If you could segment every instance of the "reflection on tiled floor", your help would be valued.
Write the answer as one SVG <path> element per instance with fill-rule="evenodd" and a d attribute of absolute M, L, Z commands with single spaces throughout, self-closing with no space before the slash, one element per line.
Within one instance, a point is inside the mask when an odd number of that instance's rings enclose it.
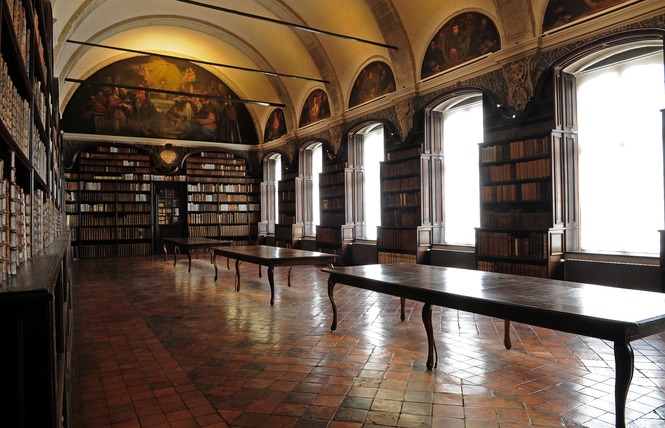
<path fill-rule="evenodd" d="M 612 343 L 520 324 L 513 324 L 513 348 L 507 351 L 501 344 L 503 321 L 477 315 L 434 307 L 433 317 L 438 350 L 438 367 L 431 371 L 425 369 L 426 341 L 419 303 L 407 301 L 407 321 L 399 321 L 399 299 L 340 285 L 334 290 L 340 318 L 337 332 L 330 333 L 331 310 L 326 287 L 327 276 L 317 267 L 295 267 L 292 273 L 292 287 L 286 287 L 286 269 L 275 269 L 275 304 L 271 308 L 267 274 L 258 277 L 256 265 L 241 264 L 241 292 L 233 292 L 234 270 L 221 269 L 218 281 L 207 257 L 193 260 L 191 274 L 184 259 L 176 266 L 160 257 L 75 261 L 74 315 L 75 319 L 72 370 L 73 427 L 363 427 L 386 426 L 411 427 L 614 427 L 614 365 Z M 628 427 L 665 427 L 665 334 L 634 342 L 635 370 L 626 408 Z"/>

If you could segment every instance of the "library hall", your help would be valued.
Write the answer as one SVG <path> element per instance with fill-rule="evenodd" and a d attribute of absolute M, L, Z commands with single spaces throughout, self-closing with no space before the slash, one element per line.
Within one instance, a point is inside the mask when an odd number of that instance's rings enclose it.
<path fill-rule="evenodd" d="M 319 0 L 0 0 L 0 427 L 15 428 L 416 428 L 665 428 L 665 3 L 661 0 Z"/>

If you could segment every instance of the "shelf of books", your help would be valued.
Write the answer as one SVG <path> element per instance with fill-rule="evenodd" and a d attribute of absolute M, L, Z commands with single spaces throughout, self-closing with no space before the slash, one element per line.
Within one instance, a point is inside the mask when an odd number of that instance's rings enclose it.
<path fill-rule="evenodd" d="M 67 316 L 70 309 L 63 290 L 69 284 L 63 267 L 68 256 L 69 235 L 64 232 L 61 163 L 57 80 L 53 75 L 52 13 L 51 2 L 32 0 L 0 0 L 0 96 L 2 100 L 0 111 L 0 310 L 2 321 L 0 335 L 3 351 L 0 357 L 0 375 L 7 390 L 21 393 L 5 394 L 0 405 L 4 426 L 69 426 L 67 391 L 69 336 L 70 327 Z"/>
<path fill-rule="evenodd" d="M 296 173 L 282 175 L 282 179 L 277 182 L 278 214 L 278 220 L 275 226 L 275 237 L 276 245 L 291 248 L 297 248 L 304 234 L 304 229 L 302 225 L 297 224 L 296 213 Z"/>
<path fill-rule="evenodd" d="M 130 147 L 100 146 L 99 147 L 79 153 L 76 166 L 66 173 L 66 201 L 67 221 L 72 231 L 72 249 L 75 257 L 85 258 L 147 255 L 152 254 L 152 191 L 150 163 L 150 156 Z"/>
<path fill-rule="evenodd" d="M 476 248 L 477 268 L 481 270 L 541 277 L 551 277 L 555 266 L 560 260 L 563 250 L 563 229 L 554 228 L 553 214 L 552 149 L 550 124 L 546 123 L 527 128 L 526 137 L 516 136 L 480 145 L 480 176 L 481 226 L 476 231 Z"/>
<path fill-rule="evenodd" d="M 431 246 L 431 226 L 422 226 L 421 205 L 421 163 L 422 145 L 413 145 L 412 146 L 400 147 L 387 151 L 385 161 L 381 162 L 380 170 L 381 178 L 381 225 L 377 230 L 378 263 L 428 263 L 429 250 Z"/>
<path fill-rule="evenodd" d="M 338 158 L 333 159 L 323 158 L 322 171 L 319 176 L 320 224 L 316 226 L 316 244 L 319 251 L 336 254 L 340 257 L 338 262 L 342 264 L 349 264 L 351 259 L 351 251 L 350 247 L 353 240 L 353 227 L 345 225 L 346 221 L 345 212 L 345 172 L 346 164 L 345 159 L 340 159 L 338 154 Z"/>
<path fill-rule="evenodd" d="M 246 245 L 257 240 L 257 225 L 260 220 L 260 186 L 256 178 L 251 175 L 245 159 L 232 153 L 220 152 L 200 152 L 186 158 L 186 174 L 188 197 L 188 224 L 189 236 L 201 236 L 235 241 L 236 245 Z"/>

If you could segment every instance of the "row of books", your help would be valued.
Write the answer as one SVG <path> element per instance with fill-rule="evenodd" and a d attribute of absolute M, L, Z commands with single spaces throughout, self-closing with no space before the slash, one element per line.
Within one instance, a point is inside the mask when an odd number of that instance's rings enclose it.
<path fill-rule="evenodd" d="M 96 227 L 94 228 L 81 228 L 77 229 L 78 235 L 77 240 L 85 241 L 102 240 L 121 240 L 144 239 L 151 239 L 152 235 L 152 232 L 150 228 L 138 227 L 125 227 L 121 228 L 109 227 Z"/>
<path fill-rule="evenodd" d="M 47 177 L 47 167 L 48 159 L 46 151 L 46 146 L 36 125 L 32 129 L 33 133 L 32 140 L 33 141 L 32 148 L 32 153 L 31 162 L 34 169 L 37 174 L 45 181 Z"/>
<path fill-rule="evenodd" d="M 336 197 L 338 198 L 325 198 L 321 199 L 321 209 L 325 210 L 332 209 L 344 209 L 345 207 L 345 199 L 340 197 Z"/>
<path fill-rule="evenodd" d="M 152 177 L 151 174 L 141 173 L 124 173 L 120 174 L 116 173 L 108 174 L 100 174 L 100 171 L 92 170 L 92 172 L 98 172 L 95 174 L 87 174 L 82 172 L 80 175 L 81 180 L 88 181 L 116 181 L 120 180 L 127 181 L 151 181 Z"/>
<path fill-rule="evenodd" d="M 377 239 L 377 246 L 380 248 L 391 248 L 410 249 L 415 248 L 417 237 L 417 229 L 388 229 L 379 227 L 377 231 L 378 232 Z"/>
<path fill-rule="evenodd" d="M 383 190 L 385 192 L 395 191 L 399 191 L 420 190 L 421 183 L 419 175 L 418 177 L 412 177 L 400 179 L 388 179 L 382 180 Z"/>
<path fill-rule="evenodd" d="M 224 160 L 224 161 L 212 163 L 199 163 L 187 162 L 187 170 L 193 172 L 198 169 L 199 170 L 212 171 L 210 170 L 223 171 L 246 171 L 246 166 L 244 161 L 242 162 L 235 160 L 227 161 L 229 160 Z"/>
<path fill-rule="evenodd" d="M 324 211 L 320 213 L 320 223 L 323 225 L 340 225 L 344 224 L 346 220 L 344 212 L 338 212 L 340 211 L 334 212 L 329 211 L 327 212 Z"/>
<path fill-rule="evenodd" d="M 534 138 L 512 142 L 508 144 L 501 144 L 485 147 L 481 147 L 480 152 L 480 161 L 484 163 L 487 162 L 494 162 L 510 160 L 515 160 L 546 155 L 550 154 L 550 138 L 548 136 L 541 138 Z"/>
<path fill-rule="evenodd" d="M 188 192 L 209 193 L 256 193 L 260 190 L 258 184 L 252 183 L 235 184 L 221 183 L 218 182 L 214 184 L 206 183 L 187 184 L 187 188 Z"/>
<path fill-rule="evenodd" d="M 552 214 L 551 210 L 545 211 L 525 211 L 521 209 L 517 209 L 506 212 L 484 211 L 481 214 L 481 224 L 483 227 L 506 228 L 547 228 L 552 226 Z"/>
<path fill-rule="evenodd" d="M 30 114 L 29 101 L 23 98 L 14 84 L 10 76 L 8 65 L 4 58 L 4 56 L 0 55 L 0 95 L 3 101 L 0 105 L 0 121 L 2 121 L 10 134 L 21 150 L 27 157 L 29 152 L 30 126 Z"/>
<path fill-rule="evenodd" d="M 333 186 L 320 187 L 319 192 L 320 197 L 344 197 L 345 193 L 345 185 L 331 185 Z"/>
<path fill-rule="evenodd" d="M 382 223 L 381 224 L 385 226 L 404 227 L 411 227 L 415 228 L 421 224 L 421 217 L 419 211 L 412 211 L 394 210 L 392 211 L 384 211 L 381 216 Z"/>
<path fill-rule="evenodd" d="M 421 155 L 423 150 L 421 145 L 417 145 L 412 147 L 408 149 L 405 149 L 390 151 L 386 154 L 386 160 L 390 161 L 399 160 L 417 157 Z"/>
<path fill-rule="evenodd" d="M 114 174 L 121 173 L 124 180 L 133 180 L 135 175 L 141 174 L 142 175 L 144 174 L 150 177 L 150 168 L 146 167 L 139 168 L 137 167 L 130 167 L 133 172 L 132 174 L 123 174 L 127 171 L 127 167 L 120 166 L 96 165 L 80 165 L 80 172 L 93 172 L 100 173 L 105 172 Z"/>
<path fill-rule="evenodd" d="M 72 247 L 72 256 L 75 258 L 90 258 L 128 256 L 138 256 L 151 255 L 153 251 L 152 244 L 148 243 L 134 243 L 130 244 L 108 244 L 104 245 L 100 244 L 92 245 L 81 245 Z"/>
<path fill-rule="evenodd" d="M 343 186 L 345 182 L 345 175 L 340 173 L 336 172 L 334 174 L 326 173 L 319 173 L 319 183 L 320 187 L 325 187 L 339 185 Z"/>
<path fill-rule="evenodd" d="M 189 236 L 217 237 L 221 236 L 221 237 L 244 236 L 249 235 L 251 229 L 249 224 L 242 224 L 238 225 L 191 225 L 188 227 L 189 231 Z"/>
<path fill-rule="evenodd" d="M 226 203 L 212 204 L 206 203 L 202 204 L 189 202 L 188 205 L 188 212 L 211 212 L 228 211 L 235 212 L 258 211 L 261 209 L 259 204 L 243 202 L 231 203 Z"/>
<path fill-rule="evenodd" d="M 420 206 L 420 191 L 416 192 L 392 193 L 385 193 L 382 197 L 382 208 L 408 207 Z"/>
<path fill-rule="evenodd" d="M 477 261 L 477 269 L 481 271 L 493 272 L 536 277 L 548 277 L 548 270 L 546 266 L 540 265 L 499 262 L 489 261 Z"/>
<path fill-rule="evenodd" d="M 505 202 L 528 201 L 536 201 L 547 200 L 551 198 L 551 187 L 549 182 L 537 182 L 533 183 L 511 184 L 506 185 L 488 186 L 481 186 L 481 202 Z"/>
<path fill-rule="evenodd" d="M 108 157 L 110 156 L 102 151 L 104 150 L 99 150 L 97 153 L 93 152 L 80 152 L 81 164 L 92 165 L 100 165 L 104 166 L 108 165 L 117 166 L 150 166 L 150 159 L 148 156 L 131 152 L 123 152 L 122 158 L 114 157 Z M 99 159 L 99 163 L 94 161 Z M 92 160 L 89 162 L 86 160 Z"/>
<path fill-rule="evenodd" d="M 33 16 L 34 28 L 34 36 L 36 41 L 37 55 L 36 54 L 37 62 L 37 66 L 38 70 L 47 82 L 49 79 L 46 66 L 46 59 L 44 45 L 39 27 L 39 15 L 35 9 Z M 42 105 L 40 102 L 40 109 Z"/>
<path fill-rule="evenodd" d="M 130 213 L 119 215 L 108 215 L 104 216 L 92 215 L 80 215 L 76 213 L 67 215 L 67 226 L 73 229 L 77 228 L 80 226 L 84 227 L 89 226 L 95 227 L 100 226 L 144 226 L 150 225 L 152 223 L 150 214 Z"/>
<path fill-rule="evenodd" d="M 405 263 L 409 263 L 413 264 L 417 263 L 416 255 L 414 254 L 399 253 L 393 252 L 378 251 L 377 256 L 377 260 L 379 264 Z"/>
<path fill-rule="evenodd" d="M 189 195 L 188 200 L 191 202 L 209 202 L 213 203 L 220 202 L 258 202 L 259 196 L 258 194 L 234 193 L 193 193 Z"/>
<path fill-rule="evenodd" d="M 19 50 L 25 62 L 26 70 L 29 70 L 30 60 L 30 29 L 27 22 L 27 13 L 22 1 L 20 0 L 7 0 L 10 19 L 17 39 Z"/>
<path fill-rule="evenodd" d="M 412 159 L 408 159 L 401 162 L 391 163 L 382 162 L 380 172 L 382 177 L 394 177 L 414 174 L 420 172 L 420 158 L 414 158 Z"/>
<path fill-rule="evenodd" d="M 494 165 L 481 167 L 480 172 L 480 178 L 482 182 L 495 182 L 517 180 L 523 180 L 548 177 L 551 175 L 551 163 L 549 158 L 545 159 L 540 159 L 513 164 Z"/>
<path fill-rule="evenodd" d="M 242 167 L 244 168 L 237 170 L 188 170 L 187 173 L 188 177 L 196 177 L 197 181 L 201 175 L 204 177 L 246 177 L 247 173 L 246 168 Z M 216 180 L 219 181 L 219 179 Z"/>
<path fill-rule="evenodd" d="M 477 234 L 476 245 L 477 254 L 485 256 L 498 256 L 524 258 L 544 259 L 548 253 L 548 233 L 531 232 L 526 236 L 515 236 L 508 233 L 498 232 L 481 232 Z"/>
<path fill-rule="evenodd" d="M 252 223 L 260 221 L 260 216 L 259 212 L 244 213 L 238 212 L 213 212 L 209 213 L 188 213 L 188 224 L 212 224 L 216 223 L 221 224 Z"/>

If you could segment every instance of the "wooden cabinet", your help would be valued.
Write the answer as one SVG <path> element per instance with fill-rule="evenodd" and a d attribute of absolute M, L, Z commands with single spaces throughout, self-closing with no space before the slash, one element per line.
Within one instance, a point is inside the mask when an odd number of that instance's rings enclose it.
<path fill-rule="evenodd" d="M 63 233 L 47 248 L 18 267 L 17 274 L 0 286 L 0 340 L 4 348 L 0 355 L 0 410 L 4 427 L 60 427 L 69 425 L 69 373 L 71 337 L 72 302 L 68 235 Z"/>
<path fill-rule="evenodd" d="M 73 230 L 72 243 L 74 256 L 78 258 L 126 256 L 152 254 L 152 187 L 150 169 L 150 156 L 130 147 L 100 146 L 94 149 L 79 153 L 75 167 L 66 173 L 66 208 L 68 225 Z"/>
<path fill-rule="evenodd" d="M 251 176 L 245 159 L 232 153 L 220 152 L 201 152 L 189 156 L 186 161 L 187 179 L 188 226 L 189 236 L 209 237 L 235 241 L 241 244 L 246 244 L 257 239 L 257 224 L 260 219 L 260 187 L 256 179 Z"/>
<path fill-rule="evenodd" d="M 378 263 L 428 263 L 429 250 L 431 246 L 431 227 L 422 225 L 421 202 L 421 163 L 422 145 L 400 147 L 387 151 L 386 160 L 382 162 L 380 167 L 381 181 L 381 225 L 377 231 Z"/>
<path fill-rule="evenodd" d="M 526 134 L 485 143 L 480 146 L 480 178 L 481 226 L 476 231 L 476 246 L 477 268 L 481 270 L 550 278 L 563 253 L 563 229 L 554 227 L 553 214 L 554 205 L 553 198 L 554 190 L 552 176 L 553 169 L 551 127 L 547 123 L 526 128 Z"/>

